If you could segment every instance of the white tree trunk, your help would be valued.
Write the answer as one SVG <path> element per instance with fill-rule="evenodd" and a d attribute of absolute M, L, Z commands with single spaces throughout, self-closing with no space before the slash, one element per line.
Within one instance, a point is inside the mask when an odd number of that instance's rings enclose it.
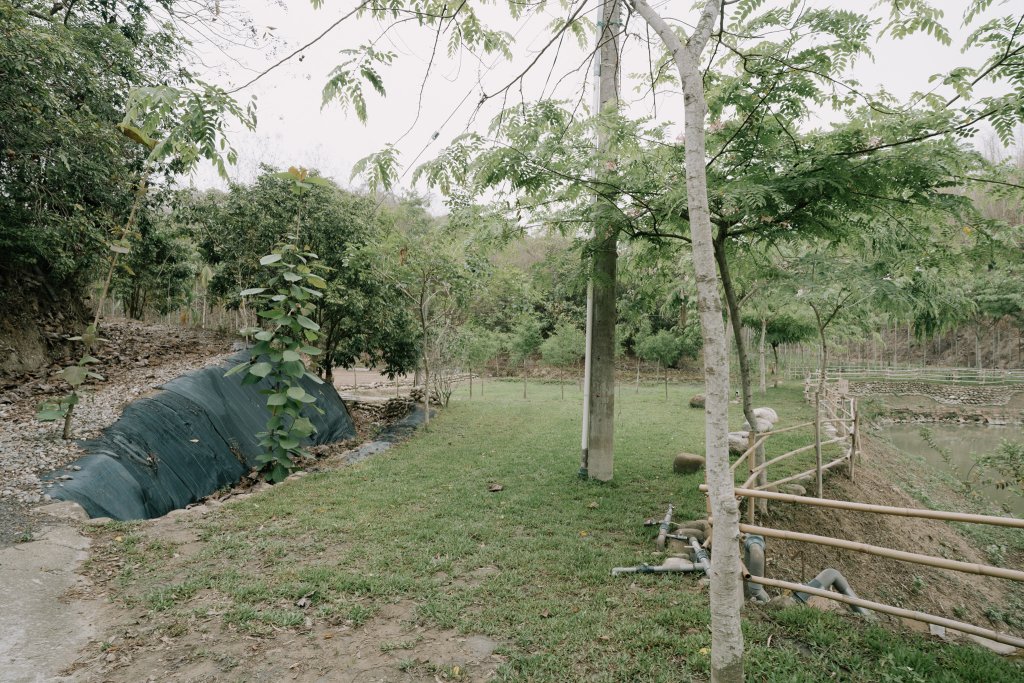
<path fill-rule="evenodd" d="M 679 36 L 645 0 L 634 0 L 635 9 L 657 33 L 673 58 L 683 86 L 685 117 L 685 164 L 692 251 L 704 348 L 706 412 L 706 473 L 714 522 L 710 596 L 712 642 L 711 661 L 712 681 L 719 683 L 740 683 L 743 679 L 743 639 L 740 614 L 743 598 L 739 545 L 739 507 L 734 495 L 734 484 L 727 450 L 729 382 L 728 349 L 722 318 L 722 304 L 719 292 L 707 193 L 706 160 L 704 124 L 706 112 L 699 58 L 722 11 L 721 0 L 707 0 L 693 35 L 684 46 Z"/>

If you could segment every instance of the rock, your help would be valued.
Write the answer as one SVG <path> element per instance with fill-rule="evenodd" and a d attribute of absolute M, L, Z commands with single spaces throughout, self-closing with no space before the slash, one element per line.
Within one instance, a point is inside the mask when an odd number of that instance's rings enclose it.
<path fill-rule="evenodd" d="M 60 501 L 42 506 L 37 510 L 54 517 L 82 521 L 89 520 L 89 515 L 81 505 L 72 501 Z"/>
<path fill-rule="evenodd" d="M 753 409 L 753 412 L 755 419 L 762 419 L 766 420 L 774 425 L 774 424 L 778 423 L 779 419 L 778 415 L 775 410 L 769 407 L 761 407 Z"/>
<path fill-rule="evenodd" d="M 755 417 L 756 428 L 759 433 L 767 432 L 772 430 L 774 425 L 773 422 L 763 418 Z M 750 426 L 748 422 L 744 420 L 744 428 L 749 430 Z"/>
<path fill-rule="evenodd" d="M 684 453 L 680 453 L 675 458 L 673 462 L 673 471 L 678 474 L 689 474 L 694 473 L 702 469 L 705 464 L 705 458 L 694 454 Z"/>
<path fill-rule="evenodd" d="M 749 439 L 747 431 L 742 431 L 738 432 L 730 432 L 728 438 L 729 453 L 732 455 L 740 455 L 746 451 L 749 447 Z"/>
<path fill-rule="evenodd" d="M 691 397 L 689 401 L 690 408 L 705 408 L 705 396 L 702 394 L 698 394 Z"/>
<path fill-rule="evenodd" d="M 794 606 L 800 603 L 790 595 L 779 595 L 770 599 L 766 606 L 775 609 L 781 609 Z"/>
<path fill-rule="evenodd" d="M 788 483 L 780 486 L 778 492 L 793 495 L 797 495 L 802 496 L 807 494 L 805 487 L 795 483 Z"/>

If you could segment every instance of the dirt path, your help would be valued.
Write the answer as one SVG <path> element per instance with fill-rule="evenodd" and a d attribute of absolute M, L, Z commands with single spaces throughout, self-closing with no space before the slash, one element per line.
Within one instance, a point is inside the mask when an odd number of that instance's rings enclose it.
<path fill-rule="evenodd" d="M 88 591 L 89 582 L 77 572 L 88 555 L 90 540 L 71 526 L 64 524 L 47 524 L 38 535 L 38 540 L 0 549 L 0 636 L 0 679 L 6 683 L 46 683 L 75 680 L 62 675 L 63 671 L 77 659 L 80 651 L 103 632 L 107 623 L 107 612 L 101 601 L 70 597 Z"/>

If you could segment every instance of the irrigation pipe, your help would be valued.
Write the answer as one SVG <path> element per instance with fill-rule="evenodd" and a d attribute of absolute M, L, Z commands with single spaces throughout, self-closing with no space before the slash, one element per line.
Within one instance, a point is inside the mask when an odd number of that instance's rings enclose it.
<path fill-rule="evenodd" d="M 796 592 L 806 593 L 883 613 L 941 626 L 951 629 L 974 635 L 1019 648 L 1024 648 L 1024 639 L 980 627 L 967 623 L 953 620 L 921 612 L 895 607 L 861 598 L 854 598 L 835 592 L 811 587 L 806 585 L 751 575 L 747 575 L 746 580 L 757 584 L 790 590 Z"/>

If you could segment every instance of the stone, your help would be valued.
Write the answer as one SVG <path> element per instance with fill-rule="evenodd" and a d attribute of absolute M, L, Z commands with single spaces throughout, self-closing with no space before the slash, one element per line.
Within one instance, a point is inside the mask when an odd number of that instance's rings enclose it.
<path fill-rule="evenodd" d="M 756 428 L 759 433 L 768 432 L 772 430 L 774 425 L 771 421 L 755 416 Z M 744 420 L 744 429 L 749 429 L 750 426 L 748 422 Z"/>
<path fill-rule="evenodd" d="M 696 394 L 690 398 L 689 402 L 690 408 L 705 408 L 705 396 L 702 394 Z"/>
<path fill-rule="evenodd" d="M 761 419 L 766 420 L 773 425 L 779 422 L 779 417 L 775 410 L 769 407 L 758 407 L 753 410 L 753 412 L 755 419 Z"/>
<path fill-rule="evenodd" d="M 730 432 L 728 436 L 728 441 L 729 453 L 732 455 L 740 455 L 746 451 L 749 447 L 749 441 L 748 432 L 744 431 L 737 432 Z"/>
<path fill-rule="evenodd" d="M 38 510 L 43 513 L 58 518 L 82 521 L 89 520 L 89 515 L 82 506 L 75 502 L 71 501 L 61 501 L 41 506 Z"/>
<path fill-rule="evenodd" d="M 781 493 L 792 495 L 797 495 L 802 496 L 807 494 L 806 488 L 799 484 L 793 483 L 788 483 L 780 486 L 778 490 Z"/>
<path fill-rule="evenodd" d="M 675 458 L 673 462 L 673 471 L 678 474 L 692 474 L 702 469 L 705 464 L 705 458 L 694 454 L 684 453 L 680 453 Z"/>

